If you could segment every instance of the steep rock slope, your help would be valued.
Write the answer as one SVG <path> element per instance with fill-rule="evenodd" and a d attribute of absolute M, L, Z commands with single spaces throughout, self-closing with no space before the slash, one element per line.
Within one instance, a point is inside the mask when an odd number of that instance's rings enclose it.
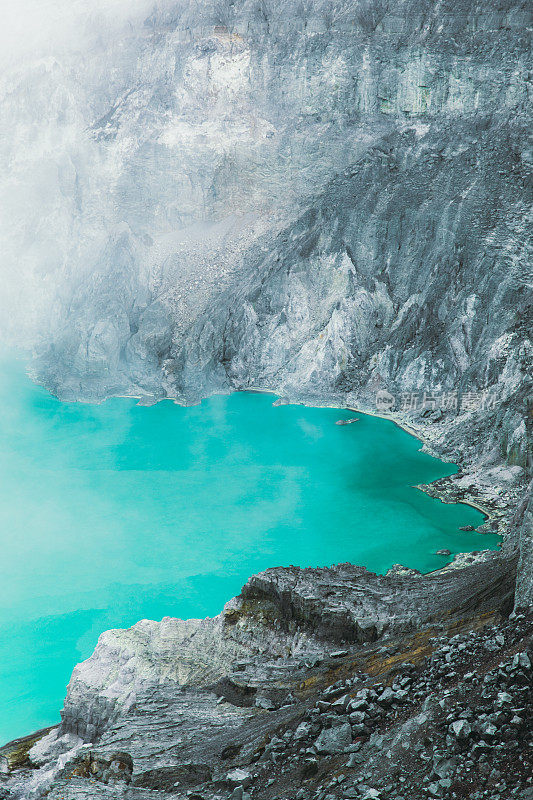
<path fill-rule="evenodd" d="M 405 418 L 435 422 L 427 436 L 438 453 L 463 461 L 476 479 L 500 484 L 506 493 L 526 484 L 531 470 L 532 280 L 530 261 L 531 154 L 528 146 L 529 44 L 526 3 L 511 0 L 495 5 L 469 0 L 458 3 L 366 0 L 239 3 L 186 1 L 159 5 L 143 22 L 129 29 L 121 48 L 104 36 L 99 46 L 105 63 L 117 63 L 111 84 L 93 56 L 79 68 L 66 56 L 51 69 L 42 65 L 30 75 L 56 87 L 60 69 L 71 86 L 82 86 L 83 107 L 69 94 L 78 136 L 67 182 L 63 171 L 60 208 L 77 219 L 75 252 L 66 248 L 58 275 L 63 287 L 42 338 L 35 373 L 62 397 L 96 399 L 119 391 L 192 402 L 211 392 L 254 387 L 270 388 L 293 399 L 346 403 L 374 411 L 377 391 L 390 400 L 385 409 Z M 522 542 L 522 565 L 528 565 L 530 515 L 525 514 L 514 538 Z M 520 568 L 520 597 L 530 596 L 530 570 Z M 63 96 L 55 108 L 54 130 L 64 128 Z M 98 216 L 93 211 L 104 186 L 110 194 Z M 101 183 L 96 194 L 87 168 L 88 158 Z"/>
<path fill-rule="evenodd" d="M 511 0 L 499 2 L 366 1 L 229 2 L 162 4 L 118 45 L 103 37 L 103 65 L 41 64 L 32 77 L 56 86 L 58 68 L 73 83 L 68 98 L 71 149 L 54 185 L 63 215 L 47 279 L 53 321 L 40 333 L 36 374 L 62 397 L 95 399 L 124 391 L 191 402 L 212 391 L 267 387 L 293 399 L 349 403 L 374 410 L 377 391 L 394 395 L 386 410 L 427 426 L 427 437 L 440 453 L 461 457 L 470 472 L 458 479 L 467 486 L 486 475 L 516 490 L 531 469 L 531 276 L 527 267 L 530 156 L 526 145 L 528 82 L 527 4 Z M 338 756 L 302 797 L 351 796 L 329 781 L 334 769 L 358 773 L 357 750 L 374 747 L 380 764 L 385 759 L 378 737 L 381 713 L 335 724 L 348 707 L 332 709 L 318 691 L 340 680 L 345 699 L 378 659 L 388 682 L 432 654 L 431 635 L 500 620 L 513 603 L 515 564 L 519 556 L 517 603 L 531 603 L 531 512 L 529 488 L 510 528 L 509 549 L 428 578 L 396 571 L 380 579 L 348 564 L 316 573 L 278 569 L 250 580 L 240 599 L 215 620 L 142 622 L 129 631 L 104 633 L 94 656 L 75 670 L 63 714 L 62 739 L 54 732 L 30 756 L 41 771 L 7 779 L 11 797 L 50 796 L 158 798 L 206 787 L 203 796 L 242 797 L 257 759 L 264 757 L 266 774 L 276 766 L 279 737 L 311 720 L 304 751 L 289 756 L 308 761 L 311 778 L 321 756 Z M 467 663 L 446 671 L 455 656 L 442 646 L 442 684 L 424 682 L 406 725 L 426 728 L 417 745 L 441 737 L 434 763 L 454 754 L 448 723 L 468 721 L 462 698 L 472 691 Z M 421 704 L 428 694 L 447 711 L 448 681 L 460 698 L 452 718 L 433 724 Z M 478 641 L 484 670 L 499 669 L 497 631 Z M 404 408 L 405 397 L 427 395 L 449 398 L 446 408 Z M 511 724 L 496 704 L 521 705 L 486 691 L 506 742 Z M 518 657 L 527 625 L 509 623 L 509 660 Z M 58 229 L 56 204 L 40 228 L 49 240 Z M 53 131 L 64 129 L 64 97 L 56 97 Z M 360 643 L 384 634 L 402 635 L 367 649 Z M 405 633 L 415 623 L 427 628 L 406 647 Z M 257 796 L 275 797 L 266 775 Z M 309 775 L 299 775 L 281 790 L 288 793 Z M 494 731 L 487 746 L 506 747 Z M 76 737 L 101 739 L 95 749 Z M 118 64 L 110 79 L 104 65 Z M 403 743 L 408 730 L 393 730 Z M 35 253 L 22 252 L 30 266 Z"/>
<path fill-rule="evenodd" d="M 507 621 L 502 617 L 513 591 L 511 571 L 496 556 L 487 563 L 473 564 L 454 577 L 449 567 L 437 575 L 377 576 L 350 565 L 318 570 L 270 570 L 251 580 L 218 618 L 207 620 L 141 622 L 128 631 L 111 631 L 103 635 L 93 656 L 74 671 L 60 727 L 0 749 L 9 773 L 1 784 L 13 800 L 45 797 L 142 799 L 192 796 L 235 800 L 251 785 L 254 798 L 323 798 L 327 786 L 332 798 L 365 798 L 366 788 L 348 789 L 333 779 L 340 771 L 355 784 L 381 785 L 379 798 L 425 797 L 432 779 L 431 759 L 453 758 L 452 775 L 465 769 L 474 790 L 484 783 L 483 752 L 493 756 L 505 747 L 508 758 L 517 760 L 505 770 L 510 787 L 527 785 L 529 762 L 531 664 L 517 656 L 513 669 L 498 667 L 503 657 L 510 663 L 532 628 L 523 615 Z M 492 666 L 499 680 L 484 704 L 480 730 L 470 727 L 481 706 L 471 693 L 478 687 L 489 691 L 488 681 L 472 681 L 474 666 L 481 678 Z M 468 734 L 452 738 L 445 736 L 456 720 L 468 720 Z M 417 774 L 413 786 L 391 784 L 391 772 L 412 778 L 415 761 Z M 467 757 L 467 740 L 475 761 L 463 765 L 456 757 Z"/>
<path fill-rule="evenodd" d="M 514 162 L 508 140 L 524 134 L 520 124 L 504 119 L 479 132 L 479 120 L 462 120 L 445 133 L 441 128 L 419 135 L 411 128 L 385 136 L 347 175 L 335 179 L 298 221 L 280 235 L 261 262 L 253 260 L 246 281 L 220 298 L 207 319 L 201 318 L 183 344 L 178 342 L 171 362 L 179 392 L 186 396 L 199 380 L 199 394 L 217 385 L 244 387 L 267 386 L 294 397 L 338 397 L 372 401 L 378 388 L 392 391 L 401 406 L 400 392 L 439 396 L 457 391 L 459 396 L 484 391 L 493 396 L 485 412 L 491 428 L 498 413 L 497 435 L 501 448 L 497 455 L 523 467 L 527 465 L 526 408 L 533 353 L 530 340 L 531 296 L 523 270 L 526 252 L 516 253 L 518 231 L 526 232 L 525 208 L 516 196 L 516 184 L 525 178 Z M 474 410 L 463 401 L 462 411 Z M 450 405 L 449 418 L 458 412 Z"/>
<path fill-rule="evenodd" d="M 50 86 L 69 86 L 68 98 L 54 94 L 51 129 L 65 132 L 64 104 L 73 110 L 67 122 L 79 134 L 57 190 L 64 217 L 53 278 L 64 286 L 50 330 L 44 331 L 41 373 L 54 390 L 67 396 L 99 396 L 119 391 L 192 396 L 198 382 L 201 390 L 260 381 L 300 385 L 311 394 L 359 390 L 372 370 L 411 390 L 425 381 L 430 389 L 490 387 L 505 373 L 505 398 L 516 391 L 530 358 L 527 256 L 527 151 L 528 45 L 526 4 L 509 0 L 495 8 L 479 2 L 444 3 L 326 2 L 190 2 L 162 5 L 123 39 L 120 56 L 115 43 L 103 38 L 100 52 L 74 67 L 72 54 L 19 77 L 19 86 L 41 94 Z M 190 341 L 201 335 L 206 351 L 191 354 Z M 111 85 L 96 58 L 115 67 Z M 89 168 L 98 177 L 99 191 L 87 181 Z M 76 220 L 76 230 L 64 236 L 68 217 Z M 161 364 L 173 375 L 162 383 Z M 61 141 L 55 159 L 67 157 Z"/>

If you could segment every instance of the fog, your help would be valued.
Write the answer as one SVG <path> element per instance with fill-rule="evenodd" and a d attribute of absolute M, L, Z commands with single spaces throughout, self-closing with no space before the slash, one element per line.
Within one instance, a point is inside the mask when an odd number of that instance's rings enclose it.
<path fill-rule="evenodd" d="M 155 4 L 153 0 L 3 0 L 2 5 L 0 39 L 0 62 L 5 70 L 6 65 L 28 61 L 47 55 L 60 55 L 89 47 L 96 38 L 105 34 L 114 36 L 126 27 L 139 23 Z"/>
<path fill-rule="evenodd" d="M 2 341 L 31 347 L 47 335 L 64 292 L 71 292 L 73 272 L 90 268 L 91 258 L 84 258 L 82 250 L 91 253 L 105 238 L 105 231 L 116 222 L 115 209 L 106 201 L 114 176 L 104 152 L 91 133 L 91 126 L 125 84 L 135 59 L 135 41 L 153 3 L 140 0 L 3 0 L 0 38 L 0 337 Z"/>
<path fill-rule="evenodd" d="M 281 206 L 289 206 L 300 193 L 317 191 L 335 164 L 344 164 L 351 145 L 338 135 L 327 137 L 321 148 L 331 156 L 316 159 L 315 138 L 323 139 L 323 125 L 317 120 L 313 134 L 287 120 L 288 113 L 296 120 L 311 101 L 324 108 L 331 99 L 332 64 L 325 60 L 324 79 L 317 84 L 295 76 L 290 66 L 278 71 L 262 55 L 269 48 L 285 53 L 287 38 L 282 24 L 273 38 L 265 23 L 261 4 L 248 0 L 238 7 L 243 35 L 229 33 L 236 12 L 232 0 L 96 0 L 84 2 L 26 0 L 8 5 L 2 29 L 0 93 L 0 341 L 31 349 L 41 364 L 47 386 L 73 397 L 153 389 L 171 345 L 229 282 L 241 255 L 264 231 Z"/>
<path fill-rule="evenodd" d="M 29 348 L 38 354 L 48 350 L 49 384 L 54 385 L 53 372 L 72 375 L 75 388 L 81 373 L 108 375 L 122 365 L 129 376 L 147 372 L 171 333 L 207 303 L 210 289 L 223 285 L 227 272 L 223 259 L 235 262 L 228 239 L 242 238 L 242 226 L 253 227 L 258 214 L 248 212 L 264 203 L 264 193 L 279 194 L 276 182 L 265 180 L 266 169 L 285 173 L 285 160 L 273 158 L 272 124 L 256 112 L 259 103 L 250 99 L 250 49 L 243 39 L 217 35 L 216 26 L 232 4 L 223 0 L 89 0 L 24 0 L 4 8 L 0 63 L 0 341 Z M 224 219 L 222 245 L 209 225 Z M 179 232 L 191 228 L 186 247 Z"/>

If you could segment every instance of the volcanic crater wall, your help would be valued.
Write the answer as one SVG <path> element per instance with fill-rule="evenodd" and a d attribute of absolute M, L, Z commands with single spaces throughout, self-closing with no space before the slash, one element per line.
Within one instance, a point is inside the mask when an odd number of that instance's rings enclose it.
<path fill-rule="evenodd" d="M 375 392 L 490 393 L 490 408 L 447 409 L 434 436 L 438 452 L 488 469 L 504 463 L 522 481 L 531 468 L 532 280 L 530 264 L 531 153 L 527 140 L 530 93 L 528 7 L 524 1 L 342 0 L 178 1 L 158 3 L 152 12 L 123 26 L 119 36 L 94 20 L 90 41 L 17 66 L 4 76 L 2 109 L 12 134 L 4 144 L 8 169 L 1 188 L 5 202 L 5 260 L 19 278 L 18 291 L 5 292 L 6 319 L 36 349 L 35 374 L 60 397 L 94 399 L 126 393 L 193 402 L 214 391 L 259 387 L 272 389 L 293 399 L 345 402 L 374 410 Z M 27 226 L 12 224 L 23 200 Z M 26 330 L 17 325 L 18 304 L 25 310 Z"/>

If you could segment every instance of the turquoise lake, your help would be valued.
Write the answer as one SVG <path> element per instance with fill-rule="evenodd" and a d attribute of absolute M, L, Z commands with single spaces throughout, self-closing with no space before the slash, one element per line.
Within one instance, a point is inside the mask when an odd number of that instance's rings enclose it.
<path fill-rule="evenodd" d="M 2 414 L 0 429 L 0 742 L 57 722 L 72 667 L 91 653 L 102 630 L 130 626 L 141 618 L 198 617 L 217 614 L 252 573 L 277 565 L 317 566 L 350 560 L 381 573 L 397 562 L 428 572 L 448 561 L 434 551 L 448 547 L 453 553 L 499 546 L 499 537 L 459 531 L 458 526 L 483 522 L 482 514 L 464 505 L 445 505 L 412 487 L 451 473 L 457 469 L 420 452 L 420 443 L 389 421 L 358 414 L 359 422 L 345 426 L 334 425 L 337 419 L 354 417 L 351 412 L 298 406 L 272 406 L 274 396 L 255 392 L 212 397 L 196 407 L 184 408 L 168 401 L 142 408 L 132 399 L 112 399 L 100 405 L 62 403 L 27 378 L 20 363 L 0 362 L 0 395 Z"/>

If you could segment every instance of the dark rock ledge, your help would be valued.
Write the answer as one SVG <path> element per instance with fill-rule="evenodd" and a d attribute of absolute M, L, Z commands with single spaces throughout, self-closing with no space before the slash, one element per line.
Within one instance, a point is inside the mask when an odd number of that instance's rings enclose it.
<path fill-rule="evenodd" d="M 108 631 L 101 636 L 94 654 L 74 670 L 59 727 L 47 733 L 11 766 L 9 745 L 1 751 L 8 771 L 0 780 L 0 797 L 14 798 L 161 800 L 165 798 L 308 799 L 461 797 L 458 786 L 480 787 L 479 798 L 527 797 L 513 792 L 527 788 L 531 757 L 531 671 L 526 658 L 532 626 L 531 616 L 512 614 L 517 553 L 483 552 L 473 564 L 456 563 L 427 576 L 398 566 L 382 577 L 350 564 L 320 569 L 276 568 L 254 576 L 217 618 L 201 620 L 142 621 L 129 630 Z M 511 746 L 512 770 L 496 762 L 499 751 Z M 482 794 L 486 784 L 494 794 Z M 478 726 L 478 709 L 485 709 Z"/>
<path fill-rule="evenodd" d="M 244 608 L 250 600 L 261 606 L 270 607 L 279 624 L 289 631 L 303 627 L 321 639 L 349 643 L 374 641 L 384 635 L 410 631 L 425 623 L 474 610 L 512 608 L 516 570 L 516 555 L 503 556 L 486 551 L 477 562 L 463 567 L 460 571 L 444 569 L 426 576 L 398 565 L 383 577 L 348 563 L 329 568 L 311 569 L 271 569 L 252 577 L 242 590 L 240 602 Z"/>

